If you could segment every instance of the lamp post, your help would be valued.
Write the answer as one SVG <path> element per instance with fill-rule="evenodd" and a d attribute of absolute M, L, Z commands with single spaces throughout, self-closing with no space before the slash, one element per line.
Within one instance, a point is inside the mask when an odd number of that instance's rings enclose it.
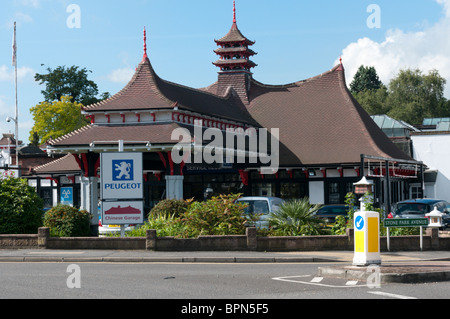
<path fill-rule="evenodd" d="M 364 196 L 365 194 L 370 193 L 368 194 L 373 194 L 373 183 L 369 182 L 366 178 L 365 176 L 358 182 L 353 184 L 355 187 L 355 194 L 363 196 L 359 200 L 360 202 L 360 210 L 362 211 L 366 211 L 365 207 L 367 203 L 373 202 L 373 195 L 366 196 Z"/>

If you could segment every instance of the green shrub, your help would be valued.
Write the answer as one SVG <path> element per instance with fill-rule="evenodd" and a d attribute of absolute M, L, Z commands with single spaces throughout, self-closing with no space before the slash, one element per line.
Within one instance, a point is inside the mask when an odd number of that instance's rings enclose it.
<path fill-rule="evenodd" d="M 44 217 L 44 226 L 50 228 L 50 235 L 53 237 L 85 237 L 91 235 L 90 225 L 90 221 L 92 217 L 87 211 L 78 209 L 67 205 L 62 205 L 60 204 L 47 211 Z"/>
<path fill-rule="evenodd" d="M 182 200 L 170 199 L 166 199 L 161 201 L 150 211 L 149 218 L 152 218 L 152 216 L 171 216 L 178 217 L 183 213 L 185 212 L 189 205 L 187 201 Z"/>
<path fill-rule="evenodd" d="M 200 235 L 232 235 L 245 234 L 247 219 L 244 215 L 244 205 L 235 203 L 235 201 L 242 195 L 238 194 L 232 194 L 230 195 L 221 195 L 214 197 L 204 202 L 194 202 L 190 204 L 186 212 L 181 215 L 181 220 L 184 226 L 182 237 L 196 237 Z"/>
<path fill-rule="evenodd" d="M 175 217 L 174 215 L 160 215 L 156 216 L 152 215 L 142 226 L 133 230 L 126 234 L 126 236 L 133 237 L 146 237 L 146 230 L 157 230 L 157 237 L 167 237 L 171 236 L 176 237 L 180 236 L 183 232 L 184 226 L 180 219 Z"/>
<path fill-rule="evenodd" d="M 309 202 L 309 198 L 299 199 L 284 202 L 277 211 L 272 212 L 268 220 L 272 230 L 273 235 L 282 236 L 295 236 L 316 235 L 320 235 L 322 226 L 320 220 L 314 217 L 314 213 L 320 208 L 320 205 L 311 205 Z"/>
<path fill-rule="evenodd" d="M 28 186 L 27 181 L 24 179 L 8 178 L 10 179 L 0 180 L 0 234 L 36 234 L 40 226 L 42 226 L 43 206 L 43 200 L 38 196 L 33 187 Z"/>

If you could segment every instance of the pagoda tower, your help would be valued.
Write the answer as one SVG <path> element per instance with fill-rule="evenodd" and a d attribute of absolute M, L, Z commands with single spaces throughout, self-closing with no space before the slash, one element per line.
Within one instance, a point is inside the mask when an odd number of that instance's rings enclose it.
<path fill-rule="evenodd" d="M 226 95 L 229 87 L 233 88 L 239 96 L 244 104 L 249 104 L 247 93 L 249 89 L 250 81 L 252 74 L 250 71 L 252 68 L 258 66 L 249 58 L 257 54 L 257 53 L 248 48 L 256 43 L 250 40 L 243 35 L 237 26 L 236 13 L 236 6 L 234 0 L 233 5 L 233 22 L 230 31 L 223 37 L 215 41 L 219 48 L 214 51 L 221 58 L 212 64 L 220 68 L 217 95 Z"/>

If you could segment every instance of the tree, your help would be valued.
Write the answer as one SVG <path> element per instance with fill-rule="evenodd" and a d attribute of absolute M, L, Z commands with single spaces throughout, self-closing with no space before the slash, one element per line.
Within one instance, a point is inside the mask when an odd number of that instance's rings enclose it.
<path fill-rule="evenodd" d="M 39 227 L 42 227 L 43 201 L 38 195 L 33 187 L 29 186 L 26 179 L 8 178 L 10 179 L 0 180 L 0 234 L 36 234 Z"/>
<path fill-rule="evenodd" d="M 425 76 L 422 71 L 418 69 L 413 70 L 409 69 L 405 69 L 400 71 L 398 75 L 389 83 L 389 95 L 387 103 L 390 110 L 388 115 L 396 119 L 405 121 L 413 125 L 418 125 L 422 124 L 424 118 L 445 117 L 450 115 L 447 102 L 444 97 L 444 89 L 446 82 L 444 78 L 440 76 L 438 71 L 434 70 L 431 71 Z"/>
<path fill-rule="evenodd" d="M 71 101 L 72 97 L 63 96 L 60 101 L 46 102 L 42 102 L 30 109 L 32 115 L 35 123 L 30 133 L 30 140 L 35 140 L 37 135 L 41 144 L 51 138 L 55 139 L 80 128 L 90 123 L 81 113 L 83 105 L 79 103 Z"/>
<path fill-rule="evenodd" d="M 354 94 L 355 98 L 362 107 L 371 115 L 376 115 L 387 114 L 390 110 L 389 106 L 387 103 L 388 94 L 388 90 L 386 86 L 382 85 L 379 89 L 375 90 L 365 90 Z"/>
<path fill-rule="evenodd" d="M 104 93 L 99 101 L 96 97 L 98 93 L 98 88 L 96 83 L 88 79 L 88 73 L 93 72 L 85 68 L 81 69 L 77 66 L 72 66 L 68 68 L 64 66 L 60 66 L 53 70 L 49 67 L 47 68 L 48 74 L 36 74 L 35 79 L 40 85 L 45 84 L 46 89 L 41 91 L 46 102 L 60 101 L 63 96 L 71 96 L 74 102 L 80 103 L 86 106 L 98 102 L 105 97 L 109 96 L 109 93 Z"/>
<path fill-rule="evenodd" d="M 356 94 L 368 90 L 377 90 L 381 88 L 382 84 L 380 80 L 374 67 L 366 67 L 361 65 L 356 73 L 352 82 L 350 85 L 350 90 L 352 94 Z"/>

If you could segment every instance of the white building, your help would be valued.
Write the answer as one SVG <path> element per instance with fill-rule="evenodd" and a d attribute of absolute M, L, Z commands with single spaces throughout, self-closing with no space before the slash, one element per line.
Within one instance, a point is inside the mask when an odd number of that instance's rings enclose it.
<path fill-rule="evenodd" d="M 426 131 L 424 132 L 416 132 L 411 135 L 413 146 L 413 154 L 415 159 L 424 162 L 429 168 L 425 175 L 425 196 L 428 198 L 436 198 L 445 200 L 450 202 L 450 131 Z M 412 185 L 411 192 L 414 193 L 414 188 L 419 185 Z"/>

